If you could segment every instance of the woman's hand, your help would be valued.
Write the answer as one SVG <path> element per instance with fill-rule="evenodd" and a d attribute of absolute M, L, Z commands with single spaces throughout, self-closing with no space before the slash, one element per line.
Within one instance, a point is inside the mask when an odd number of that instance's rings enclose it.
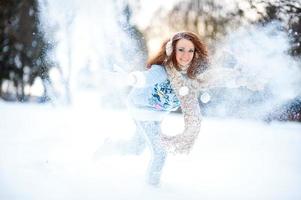
<path fill-rule="evenodd" d="M 142 72 L 139 71 L 127 72 L 120 67 L 116 65 L 114 65 L 113 70 L 102 70 L 102 76 L 105 81 L 114 85 L 118 87 L 134 86 L 135 87 L 143 87 L 145 83 L 145 78 Z"/>

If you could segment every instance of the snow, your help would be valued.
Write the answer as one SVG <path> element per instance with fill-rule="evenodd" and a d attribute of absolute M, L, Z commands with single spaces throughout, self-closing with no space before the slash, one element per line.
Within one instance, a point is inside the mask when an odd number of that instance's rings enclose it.
<path fill-rule="evenodd" d="M 62 7 L 60 1 L 43 1 L 41 8 L 42 23 L 45 27 L 45 33 L 53 33 L 54 28 L 58 29 L 54 34 L 54 39 L 58 42 L 53 56 L 63 70 L 62 78 L 70 76 L 70 87 L 73 106 L 59 106 L 57 101 L 53 105 L 17 104 L 0 102 L 0 200 L 128 200 L 168 200 L 197 200 L 201 199 L 212 200 L 288 200 L 301 199 L 301 192 L 299 188 L 301 184 L 301 124 L 293 122 L 277 122 L 267 123 L 260 121 L 230 118 L 214 118 L 204 117 L 200 135 L 190 155 L 169 155 L 164 169 L 160 187 L 151 187 L 145 183 L 145 174 L 150 155 L 149 150 L 145 150 L 141 156 L 121 155 L 100 156 L 96 153 L 107 138 L 115 140 L 130 138 L 136 128 L 125 110 L 105 110 L 99 106 L 101 96 L 106 96 L 106 91 L 98 88 L 94 96 L 87 96 L 77 91 L 77 84 L 82 85 L 93 83 L 97 86 L 101 84 L 101 69 L 110 69 L 112 64 L 120 65 L 125 69 L 129 64 L 127 58 L 132 58 L 128 48 L 120 48 L 132 46 L 128 37 L 119 26 L 116 18 L 118 13 L 113 4 L 103 4 L 103 1 L 90 1 L 83 3 L 79 1 L 65 1 Z M 283 34 L 273 34 L 265 29 L 251 29 L 251 32 L 242 30 L 231 33 L 231 37 L 219 46 L 217 53 L 212 60 L 217 64 L 239 67 L 246 66 L 246 75 L 250 70 L 257 81 L 257 72 L 271 81 L 269 88 L 276 99 L 286 100 L 300 93 L 300 77 L 297 69 L 298 63 L 290 59 L 286 54 L 288 43 Z M 164 121 L 163 131 L 168 134 L 180 133 L 183 128 L 183 120 L 180 115 L 172 114 Z M 61 81 L 55 73 L 51 72 L 53 82 L 57 85 Z M 87 71 L 96 76 L 77 77 Z M 147 7 L 141 9 L 141 14 L 149 13 L 154 11 L 144 12 Z M 252 108 L 249 113 L 261 112 Z M 63 89 L 62 84 L 54 88 Z M 110 101 L 115 100 L 109 93 Z M 79 82 L 78 78 L 88 79 Z M 231 55 L 236 63 L 232 64 Z M 118 93 L 114 88 L 109 90 Z M 224 56 L 228 52 L 229 58 Z M 267 106 L 272 102 L 265 102 Z M 148 19 L 143 18 L 147 24 Z M 114 49 L 114 54 L 109 50 Z"/>
<path fill-rule="evenodd" d="M 148 149 L 138 156 L 126 155 L 96 156 L 95 152 L 103 143 L 105 138 L 118 139 L 128 139 L 134 131 L 134 125 L 129 116 L 124 110 L 116 111 L 104 110 L 99 107 L 87 104 L 65 107 L 46 105 L 24 104 L 15 104 L 0 102 L 1 118 L 0 124 L 0 199 L 7 200 L 21 199 L 26 200 L 40 199 L 47 200 L 83 200 L 105 199 L 114 200 L 141 199 L 145 200 L 152 199 L 162 200 L 171 199 L 175 200 L 194 199 L 222 200 L 227 199 L 274 199 L 301 199 L 300 187 L 301 183 L 301 160 L 300 156 L 301 148 L 301 124 L 293 122 L 273 122 L 268 124 L 264 122 L 229 118 L 212 118 L 204 117 L 201 132 L 192 152 L 188 155 L 170 155 L 165 166 L 160 187 L 151 187 L 145 183 L 145 174 L 150 154 Z M 183 120 L 181 116 L 176 114 L 172 114 L 164 121 L 163 131 L 168 134 L 175 134 L 183 130 Z"/>

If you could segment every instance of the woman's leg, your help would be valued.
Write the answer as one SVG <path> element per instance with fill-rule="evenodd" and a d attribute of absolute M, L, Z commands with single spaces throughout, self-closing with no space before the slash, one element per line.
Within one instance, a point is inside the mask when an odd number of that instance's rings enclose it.
<path fill-rule="evenodd" d="M 123 146 L 123 150 L 125 154 L 140 155 L 143 151 L 145 149 L 146 143 L 145 137 L 143 133 L 143 130 L 141 130 L 141 127 L 136 125 L 136 130 L 133 136 L 127 141 L 125 141 L 120 145 Z"/>
<path fill-rule="evenodd" d="M 149 184 L 153 185 L 157 185 L 160 183 L 160 179 L 162 171 L 166 158 L 167 153 L 166 151 L 161 144 L 160 139 L 161 126 L 161 122 L 159 121 L 136 121 L 136 124 L 139 130 L 144 130 L 142 131 L 146 138 L 147 142 L 149 145 L 152 153 L 152 157 L 148 167 L 148 175 L 147 180 Z"/>

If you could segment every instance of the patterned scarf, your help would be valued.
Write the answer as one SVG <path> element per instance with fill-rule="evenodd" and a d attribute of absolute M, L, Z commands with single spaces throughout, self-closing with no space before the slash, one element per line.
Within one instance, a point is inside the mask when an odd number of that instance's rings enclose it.
<path fill-rule="evenodd" d="M 172 86 L 180 102 L 183 115 L 184 115 L 184 129 L 183 133 L 174 136 L 170 136 L 162 135 L 161 140 L 162 143 L 169 152 L 176 153 L 189 153 L 200 131 L 201 123 L 201 116 L 200 107 L 198 101 L 198 91 L 196 87 L 193 87 L 194 80 L 188 78 L 183 75 L 173 67 L 165 67 Z M 187 95 L 181 96 L 179 90 L 184 87 L 188 87 L 189 90 Z"/>
<path fill-rule="evenodd" d="M 172 86 L 180 102 L 182 111 L 184 116 L 184 123 L 185 125 L 183 133 L 174 136 L 170 136 L 162 135 L 161 142 L 169 152 L 176 153 L 189 153 L 200 131 L 201 121 L 201 114 L 199 105 L 198 100 L 198 92 L 201 90 L 211 88 L 220 87 L 237 88 L 243 86 L 249 89 L 255 91 L 264 89 L 264 83 L 258 83 L 254 81 L 246 79 L 237 69 L 223 68 L 222 67 L 209 69 L 202 73 L 198 75 L 196 79 L 192 79 L 185 77 L 178 71 L 172 66 L 171 67 L 167 66 L 166 70 Z M 180 89 L 186 86 L 189 90 L 187 95 L 181 96 Z"/>

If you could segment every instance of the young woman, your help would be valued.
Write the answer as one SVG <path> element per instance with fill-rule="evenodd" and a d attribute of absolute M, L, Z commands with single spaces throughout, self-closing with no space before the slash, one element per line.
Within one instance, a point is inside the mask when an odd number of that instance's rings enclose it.
<path fill-rule="evenodd" d="M 195 33 L 185 31 L 176 33 L 168 40 L 164 42 L 158 54 L 148 62 L 146 71 L 136 71 L 129 74 L 129 81 L 133 88 L 128 96 L 128 108 L 135 122 L 137 129 L 136 133 L 131 141 L 124 146 L 123 151 L 137 154 L 144 149 L 145 143 L 150 147 L 152 154 L 152 158 L 149 164 L 148 177 L 147 182 L 152 185 L 159 185 L 161 173 L 167 156 L 167 152 L 178 153 L 188 153 L 191 149 L 200 131 L 201 121 L 201 116 L 200 107 L 198 101 L 198 95 L 200 91 L 213 87 L 226 87 L 230 85 L 226 83 L 239 80 L 240 73 L 232 69 L 224 68 L 209 68 L 208 61 L 208 54 L 206 46 Z M 178 109 L 180 107 L 184 116 L 184 132 L 174 136 L 170 136 L 164 135 L 161 131 L 161 122 L 167 114 Z M 246 84 L 241 81 L 236 84 L 232 84 L 233 87 L 238 87 Z"/>

